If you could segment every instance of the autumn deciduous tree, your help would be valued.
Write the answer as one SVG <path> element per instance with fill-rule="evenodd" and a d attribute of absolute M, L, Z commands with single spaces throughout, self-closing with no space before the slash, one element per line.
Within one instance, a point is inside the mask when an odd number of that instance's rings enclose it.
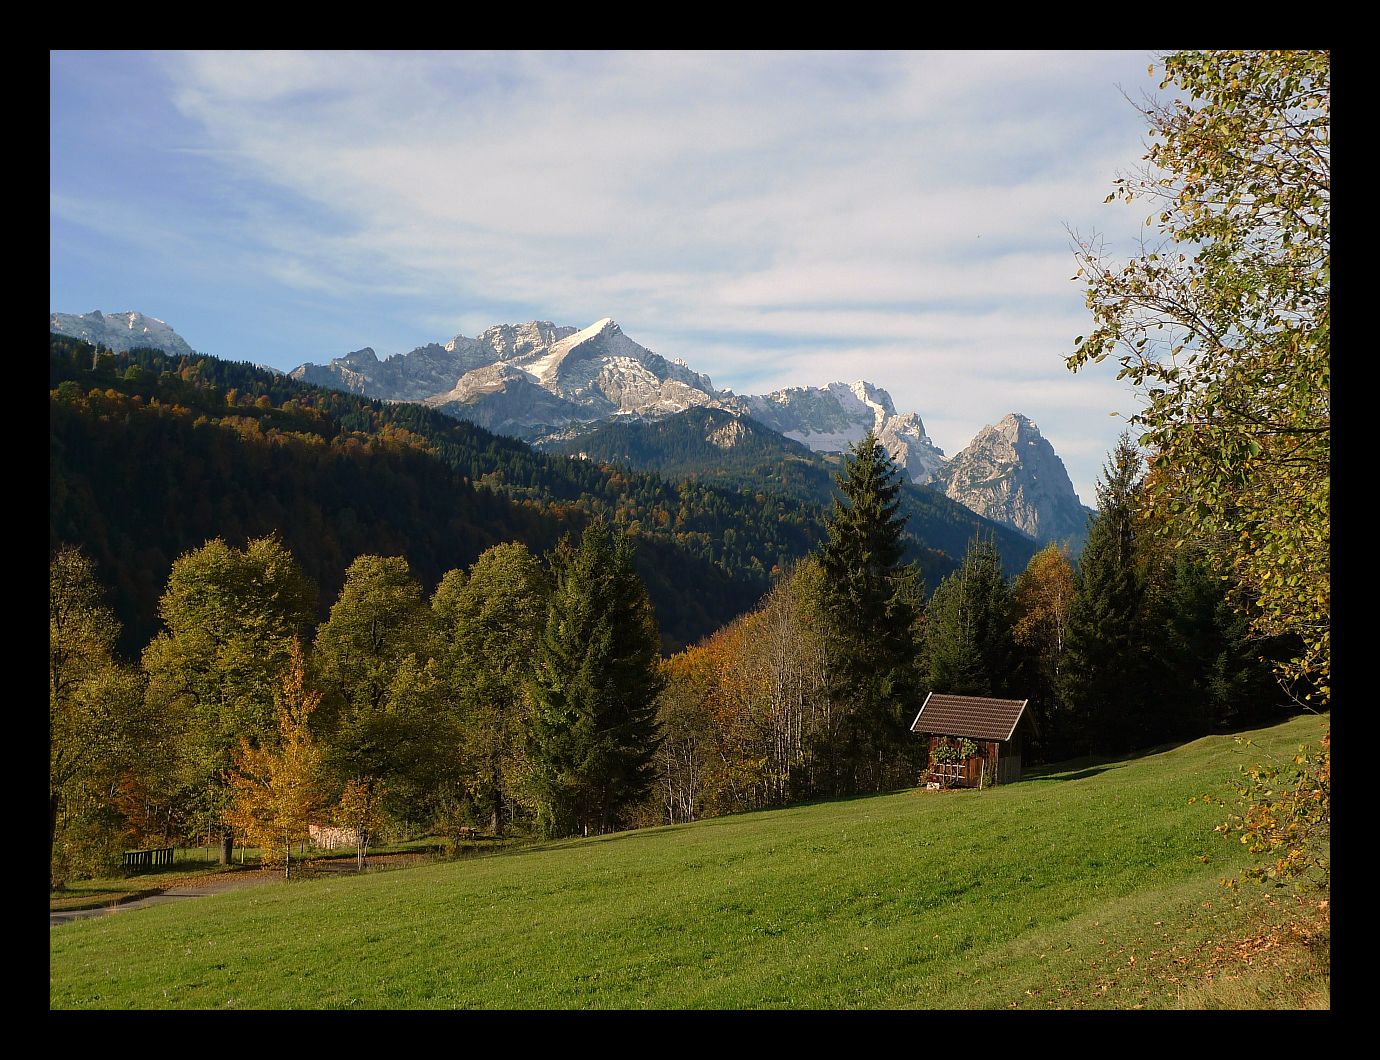
<path fill-rule="evenodd" d="M 817 557 L 807 557 L 778 579 L 759 607 L 696 645 L 672 657 L 662 667 L 667 683 L 658 703 L 663 741 L 656 758 L 666 820 L 675 821 L 778 805 L 835 788 L 834 766 L 842 739 L 829 693 L 828 642 L 830 630 L 822 605 L 823 572 Z"/>
<path fill-rule="evenodd" d="M 456 737 L 441 708 L 442 680 L 434 659 L 436 650 L 431 610 L 425 604 L 421 587 L 404 558 L 363 555 L 350 565 L 340 594 L 317 633 L 312 660 L 324 694 L 325 731 L 329 733 L 332 768 L 341 779 L 374 778 L 386 782 L 392 811 L 399 816 L 422 821 L 433 811 L 447 773 L 454 770 Z"/>
<path fill-rule="evenodd" d="M 492 833 L 500 836 L 516 802 L 523 772 L 525 709 L 523 684 L 529 673 L 544 623 L 550 590 L 544 570 L 524 544 L 516 542 L 494 546 L 482 554 L 465 576 L 455 570 L 444 577 L 433 598 L 446 699 L 456 718 L 467 785 L 479 806 L 488 816 Z"/>
<path fill-rule="evenodd" d="M 330 804 L 324 777 L 324 754 L 312 737 L 307 721 L 320 702 L 320 694 L 306 689 L 304 660 L 300 642 L 293 640 L 289 665 L 274 693 L 278 740 L 257 746 L 242 737 L 229 778 L 230 802 L 226 815 L 228 822 L 244 836 L 248 844 L 260 847 L 264 865 L 283 864 L 285 878 L 290 878 L 292 846 L 307 842 L 310 823 Z"/>
<path fill-rule="evenodd" d="M 137 764 L 140 750 L 151 746 L 154 734 L 150 716 L 143 708 L 143 682 L 137 670 L 119 664 L 111 653 L 120 633 L 119 622 L 104 604 L 91 562 L 79 549 L 63 548 L 50 561 L 49 716 L 50 776 L 50 875 L 55 883 L 66 873 L 62 867 L 74 859 L 58 857 L 59 840 L 66 826 L 82 816 L 100 815 L 112 805 L 121 774 Z M 93 829 L 116 842 L 118 829 L 112 820 Z M 96 850 L 95 861 L 101 860 L 103 850 Z"/>
<path fill-rule="evenodd" d="M 376 778 L 356 778 L 347 781 L 334 811 L 335 820 L 339 825 L 354 831 L 357 857 L 357 870 L 362 871 L 369 847 L 389 819 L 384 806 L 388 785 Z"/>
<path fill-rule="evenodd" d="M 422 591 L 405 558 L 362 554 L 351 563 L 339 596 L 317 634 L 314 647 L 314 660 L 323 684 L 340 702 L 356 709 L 375 711 L 384 705 L 401 659 L 409 655 L 426 659 L 431 648 L 430 613 L 423 604 Z"/>
<path fill-rule="evenodd" d="M 1330 733 L 1325 733 L 1318 747 L 1303 744 L 1289 762 L 1274 761 L 1266 765 L 1241 767 L 1228 819 L 1217 827 L 1218 832 L 1247 846 L 1257 860 L 1242 874 L 1245 879 L 1309 889 L 1330 887 Z M 1231 878 L 1221 881 L 1231 888 L 1239 885 L 1239 879 Z"/>
<path fill-rule="evenodd" d="M 760 718 L 769 780 L 768 799 L 775 804 L 818 792 L 822 779 L 821 759 L 839 740 L 830 693 L 830 624 L 825 608 L 825 573 L 818 556 L 806 556 L 773 586 L 756 611 L 745 618 L 741 657 L 729 663 L 749 680 Z"/>
<path fill-rule="evenodd" d="M 658 699 L 658 725 L 662 737 L 654 760 L 658 777 L 659 817 L 657 822 L 681 823 L 697 820 L 704 812 L 707 795 L 707 779 L 714 751 L 711 705 L 717 674 L 705 645 L 697 645 L 662 662 L 663 690 Z"/>
<path fill-rule="evenodd" d="M 1281 672 L 1301 684 L 1301 694 L 1324 706 L 1330 697 L 1330 59 L 1328 51 L 1184 51 L 1164 57 L 1162 89 L 1174 88 L 1175 98 L 1142 106 L 1153 139 L 1140 173 L 1120 178 L 1108 199 L 1143 204 L 1160 239 L 1123 264 L 1092 240 L 1079 240 L 1076 253 L 1094 326 L 1067 361 L 1073 371 L 1113 355 L 1145 401 L 1135 420 L 1155 465 L 1145 498 L 1172 540 L 1198 540 L 1224 558 L 1241 590 L 1239 598 L 1260 635 L 1296 635 L 1303 648 Z"/>
<path fill-rule="evenodd" d="M 1042 753 L 1057 753 L 1058 693 L 1068 632 L 1069 613 L 1076 590 L 1073 568 L 1066 548 L 1051 544 L 1035 555 L 1014 582 L 1015 620 L 1012 632 L 1016 645 L 1026 658 L 1023 668 L 1030 681 L 1028 696 L 1038 724 L 1038 745 Z"/>
<path fill-rule="evenodd" d="M 250 541 L 242 551 L 217 538 L 175 560 L 159 607 L 165 628 L 144 650 L 143 665 L 148 678 L 147 705 L 177 734 L 186 805 L 196 808 L 206 827 L 220 828 L 227 797 L 223 778 L 241 738 L 259 742 L 275 735 L 274 689 L 291 660 L 293 640 L 306 630 L 314 615 L 316 590 L 276 535 Z M 222 861 L 231 858 L 232 831 L 222 831 Z"/>

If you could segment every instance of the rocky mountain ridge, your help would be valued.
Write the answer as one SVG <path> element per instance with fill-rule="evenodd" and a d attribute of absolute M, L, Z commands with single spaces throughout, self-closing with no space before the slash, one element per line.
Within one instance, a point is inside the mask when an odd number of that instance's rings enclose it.
<path fill-rule="evenodd" d="M 196 351 L 165 322 L 136 311 L 104 314 L 99 309 L 82 315 L 55 312 L 50 314 L 50 332 L 71 336 L 121 352 L 136 348 L 153 348 L 177 355 L 191 355 Z"/>
<path fill-rule="evenodd" d="M 1079 501 L 1062 461 L 1031 419 L 1018 413 L 1010 413 L 994 425 L 985 426 L 963 451 L 941 465 L 934 473 L 931 484 L 979 514 L 1019 530 L 1038 541 L 1082 541 L 1086 535 L 1088 511 Z"/>
<path fill-rule="evenodd" d="M 604 423 L 627 419 L 653 420 L 698 407 L 721 408 L 752 419 L 816 452 L 844 452 L 871 429 L 914 483 L 928 484 L 980 514 L 1040 541 L 1082 539 L 1087 517 L 1061 462 L 1032 420 L 1015 413 L 984 429 L 962 453 L 951 459 L 929 438 L 919 413 L 899 413 L 886 390 L 866 381 L 834 382 L 822 387 L 792 387 L 761 395 L 739 395 L 715 388 L 708 377 L 666 359 L 628 338 L 610 317 L 579 331 L 542 321 L 492 327 L 473 339 L 460 336 L 379 362 L 372 350 L 355 352 L 325 366 L 303 365 L 292 373 L 297 378 L 387 399 L 420 401 L 499 432 L 513 434 L 536 445 L 567 441 Z M 731 445 L 731 432 L 719 440 L 720 449 Z"/>
<path fill-rule="evenodd" d="M 792 387 L 762 395 L 740 395 L 714 387 L 709 377 L 693 371 L 683 361 L 667 359 L 629 338 L 612 318 L 604 318 L 581 330 L 544 321 L 494 325 L 472 338 L 462 335 L 381 359 L 369 346 L 322 364 L 304 363 L 289 373 L 295 379 L 383 400 L 418 402 L 536 445 L 568 440 L 608 422 L 656 420 L 699 407 L 719 408 L 750 418 L 816 452 L 839 453 L 873 430 L 911 481 L 933 487 L 982 516 L 1012 527 L 1040 542 L 1083 538 L 1087 516 L 1057 455 L 1032 421 L 1016 412 L 986 428 L 957 456 L 949 458 L 930 440 L 918 412 L 899 413 L 887 391 L 867 381 L 834 382 L 822 387 Z M 52 313 L 51 329 L 120 349 L 147 344 L 174 353 L 194 352 L 166 323 L 135 313 L 103 315 L 99 311 L 81 316 Z M 721 451 L 731 447 L 736 434 L 727 429 L 716 442 Z"/>

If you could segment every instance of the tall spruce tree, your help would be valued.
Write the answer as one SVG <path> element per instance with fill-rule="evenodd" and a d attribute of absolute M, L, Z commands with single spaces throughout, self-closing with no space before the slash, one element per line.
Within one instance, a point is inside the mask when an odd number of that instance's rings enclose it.
<path fill-rule="evenodd" d="M 842 746 L 822 749 L 821 760 L 832 765 L 836 791 L 879 790 L 906 781 L 917 760 L 918 745 L 906 727 L 917 706 L 919 692 L 916 627 L 924 590 L 917 565 L 903 563 L 905 517 L 899 513 L 900 472 L 882 444 L 871 431 L 851 449 L 842 473 L 835 478 L 843 498 L 836 499 L 821 557 L 824 574 L 824 602 L 830 628 L 830 699 L 843 716 Z"/>
<path fill-rule="evenodd" d="M 1161 698 L 1162 709 L 1154 715 L 1157 739 L 1193 738 L 1249 719 L 1262 721 L 1276 710 L 1282 694 L 1263 655 L 1274 654 L 1286 659 L 1290 650 L 1280 643 L 1252 636 L 1249 616 L 1232 607 L 1227 579 L 1206 549 L 1185 543 L 1155 566 L 1147 615 L 1157 633 L 1156 667 L 1160 685 L 1173 693 Z"/>
<path fill-rule="evenodd" d="M 659 742 L 655 702 L 664 682 L 659 666 L 659 636 L 645 588 L 635 570 L 632 542 L 599 519 L 588 525 L 577 548 L 564 541 L 551 556 L 554 586 L 528 689 L 531 708 L 528 730 L 528 797 L 545 832 L 552 835 L 591 834 L 615 830 L 625 822 L 627 811 L 647 796 L 655 777 L 654 758 Z"/>
<path fill-rule="evenodd" d="M 970 541 L 961 567 L 938 586 L 927 608 L 926 641 L 927 685 L 933 691 L 947 694 L 1008 697 L 1023 691 L 1017 674 L 1018 660 L 1013 637 L 1014 609 L 1013 591 L 1002 573 L 1000 556 L 992 539 L 979 536 Z"/>
<path fill-rule="evenodd" d="M 1146 718 L 1154 691 L 1149 686 L 1150 669 L 1143 610 L 1146 582 L 1141 560 L 1137 510 L 1143 474 L 1142 455 L 1124 432 L 1104 466 L 1103 481 L 1097 485 L 1098 509 L 1079 560 L 1075 596 L 1070 609 L 1060 690 L 1066 727 L 1063 736 L 1071 749 L 1081 751 L 1120 752 L 1143 746 L 1151 731 Z"/>

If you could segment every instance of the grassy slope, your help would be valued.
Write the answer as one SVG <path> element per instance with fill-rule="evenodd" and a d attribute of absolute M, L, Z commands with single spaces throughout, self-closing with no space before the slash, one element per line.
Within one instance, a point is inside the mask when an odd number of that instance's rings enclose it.
<path fill-rule="evenodd" d="M 277 885 L 78 922 L 51 930 L 50 1000 L 53 1007 L 715 1007 L 1173 1007 L 1213 967 L 1213 945 L 1249 934 L 1260 914 L 1236 908 L 1216 880 L 1241 865 L 1242 849 L 1211 832 L 1222 811 L 1187 799 L 1220 786 L 1248 756 L 1231 738 L 1215 737 L 1139 759 L 1078 765 L 984 793 L 904 793 L 806 806 L 536 847 L 510 853 L 377 875 Z M 1256 734 L 1260 749 L 1283 752 L 1321 736 L 1324 719 L 1301 718 Z"/>

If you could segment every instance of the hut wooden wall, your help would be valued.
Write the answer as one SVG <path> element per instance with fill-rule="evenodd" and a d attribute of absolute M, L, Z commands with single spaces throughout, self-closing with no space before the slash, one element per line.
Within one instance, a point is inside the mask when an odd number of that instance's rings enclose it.
<path fill-rule="evenodd" d="M 1006 778 L 1001 774 L 1007 769 L 1001 741 L 974 740 L 978 747 L 978 752 L 961 764 L 964 768 L 955 784 L 962 787 L 978 787 L 986 775 L 987 781 L 1006 782 Z M 940 742 L 953 738 L 931 735 L 929 746 L 929 763 L 934 764 L 934 752 Z M 1020 779 L 1018 770 L 1014 779 Z"/>

